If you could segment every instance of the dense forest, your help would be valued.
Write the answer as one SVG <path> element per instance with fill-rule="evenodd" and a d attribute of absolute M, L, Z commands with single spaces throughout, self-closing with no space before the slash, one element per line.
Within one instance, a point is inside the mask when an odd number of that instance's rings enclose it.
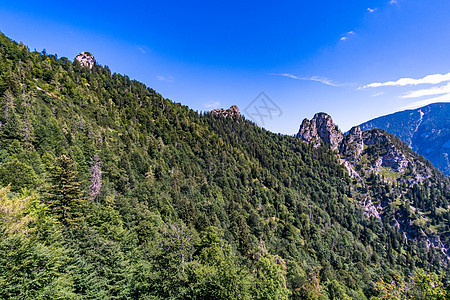
<path fill-rule="evenodd" d="M 314 147 L 294 137 L 268 132 L 242 117 L 223 117 L 193 111 L 187 107 L 164 98 L 152 89 L 123 75 L 112 73 L 108 67 L 96 65 L 91 69 L 63 57 L 30 51 L 27 47 L 0 34 L 0 262 L 0 299 L 350 299 L 448 299 L 449 276 L 448 256 L 418 235 L 404 236 L 391 221 L 393 216 L 400 214 L 408 217 L 415 232 L 438 232 L 444 245 L 449 245 L 450 194 L 448 177 L 433 176 L 422 184 L 407 185 L 384 180 L 381 174 L 370 174 L 362 184 L 351 178 L 330 147 Z M 387 207 L 380 218 L 367 215 L 358 203 L 368 194 Z M 427 214 L 416 215 L 411 203 Z"/>

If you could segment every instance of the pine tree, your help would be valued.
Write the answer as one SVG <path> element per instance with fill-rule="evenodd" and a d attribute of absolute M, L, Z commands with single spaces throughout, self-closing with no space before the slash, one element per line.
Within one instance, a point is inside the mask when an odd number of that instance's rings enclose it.
<path fill-rule="evenodd" d="M 72 159 L 64 155 L 62 155 L 56 159 L 56 163 L 51 171 L 50 178 L 50 182 L 51 186 L 48 189 L 45 201 L 48 206 L 59 222 L 66 226 L 76 224 L 82 221 L 83 217 L 83 213 L 84 199 L 80 188 L 80 184 L 77 180 L 77 172 L 75 171 Z"/>

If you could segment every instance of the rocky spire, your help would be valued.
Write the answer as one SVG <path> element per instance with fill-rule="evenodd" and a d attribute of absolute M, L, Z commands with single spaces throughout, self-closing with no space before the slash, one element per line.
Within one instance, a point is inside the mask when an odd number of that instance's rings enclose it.
<path fill-rule="evenodd" d="M 322 112 L 315 114 L 312 120 L 304 119 L 297 135 L 297 137 L 309 143 L 312 143 L 316 148 L 323 143 L 328 144 L 332 150 L 338 150 L 341 142 L 343 138 L 343 135 L 338 128 L 333 122 L 331 117 L 327 114 Z"/>

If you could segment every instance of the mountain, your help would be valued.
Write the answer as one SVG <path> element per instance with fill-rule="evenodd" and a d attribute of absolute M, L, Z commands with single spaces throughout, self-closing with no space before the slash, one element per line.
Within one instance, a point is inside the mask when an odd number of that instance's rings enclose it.
<path fill-rule="evenodd" d="M 410 184 L 422 183 L 425 179 L 433 177 L 442 177 L 439 171 L 434 168 L 431 163 L 418 155 L 397 137 L 382 130 L 377 129 L 364 131 L 358 126 L 353 127 L 348 133 L 343 134 L 333 122 L 332 117 L 324 113 L 318 113 L 310 120 L 304 119 L 300 127 L 297 137 L 301 140 L 305 141 L 316 147 L 323 145 L 327 145 L 333 150 L 337 152 L 339 158 L 347 168 L 352 177 L 364 178 L 372 173 L 381 174 L 388 180 L 398 182 Z"/>
<path fill-rule="evenodd" d="M 450 152 L 450 103 L 435 103 L 416 109 L 403 111 L 376 118 L 360 125 L 362 130 L 379 128 L 397 136 L 416 152 L 432 162 L 434 166 L 442 171 L 445 175 L 450 176 L 450 160 L 449 156 Z"/>
<path fill-rule="evenodd" d="M 431 244 L 440 249 L 448 258 L 450 254 L 447 233 L 434 230 L 429 230 L 426 234 L 423 229 L 411 225 L 423 216 L 429 214 L 430 205 L 424 205 L 421 200 L 411 198 L 408 194 L 408 189 L 389 187 L 389 192 L 395 194 L 402 190 L 406 197 L 398 195 L 390 200 L 380 198 L 375 189 L 379 188 L 379 183 L 373 186 L 372 178 L 376 175 L 382 176 L 382 181 L 395 185 L 414 186 L 437 178 L 446 183 L 446 178 L 428 161 L 414 152 L 397 137 L 382 130 L 377 129 L 362 131 L 359 126 L 355 126 L 346 134 L 341 133 L 338 128 L 333 122 L 331 117 L 325 113 L 317 113 L 311 120 L 305 119 L 300 127 L 297 137 L 315 147 L 327 146 L 334 151 L 339 160 L 347 169 L 351 177 L 358 181 L 363 189 L 371 192 L 362 192 L 357 196 L 362 196 L 364 200 L 359 204 L 366 214 L 381 219 L 391 214 L 390 207 L 397 201 L 403 202 L 404 210 L 413 210 L 415 214 L 396 212 L 388 217 L 389 223 L 396 227 L 407 239 L 413 238 L 426 241 L 427 244 Z M 445 201 L 438 204 L 444 209 Z"/>
<path fill-rule="evenodd" d="M 386 296 L 386 283 L 406 279 L 409 293 L 443 295 L 448 284 L 449 209 L 450 181 L 420 158 L 402 150 L 408 148 L 397 139 L 380 131 L 374 131 L 379 140 L 370 146 L 367 138 L 362 150 L 371 149 L 358 160 L 359 135 L 356 131 L 353 138 L 344 137 L 324 114 L 313 126 L 321 130 L 311 131 L 316 137 L 340 146 L 344 140 L 350 139 L 343 158 L 337 155 L 338 149 L 320 141 L 317 145 L 301 141 L 296 137 L 271 133 L 240 116 L 237 106 L 202 115 L 179 103 L 172 102 L 145 85 L 95 63 L 94 55 L 85 53 L 73 61 L 63 57 L 30 51 L 27 47 L 0 34 L 0 296 L 4 299 L 293 299 L 367 299 Z M 384 154 L 404 155 L 409 165 L 397 168 L 400 181 L 391 165 L 374 166 L 371 159 Z M 351 178 L 352 168 L 360 177 Z"/>

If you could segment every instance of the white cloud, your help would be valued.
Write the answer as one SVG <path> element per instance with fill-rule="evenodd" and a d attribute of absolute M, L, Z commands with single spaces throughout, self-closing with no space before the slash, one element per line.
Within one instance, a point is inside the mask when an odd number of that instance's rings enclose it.
<path fill-rule="evenodd" d="M 400 97 L 403 98 L 416 98 L 435 95 L 441 95 L 436 97 L 425 99 L 413 102 L 401 108 L 404 109 L 411 109 L 421 107 L 432 103 L 441 102 L 450 102 L 450 83 L 439 87 L 434 87 L 426 89 L 422 89 L 408 92 Z"/>
<path fill-rule="evenodd" d="M 376 10 L 376 8 L 367 8 L 367 11 L 370 13 L 374 13 Z"/>
<path fill-rule="evenodd" d="M 398 0 L 390 0 L 390 2 L 388 3 L 393 4 L 397 4 L 398 2 Z"/>
<path fill-rule="evenodd" d="M 266 75 L 277 76 L 288 77 L 290 78 L 303 80 L 303 78 L 290 74 L 286 73 L 279 73 L 281 74 L 273 73 L 266 73 Z"/>
<path fill-rule="evenodd" d="M 266 73 L 266 75 L 277 76 L 281 76 L 299 80 L 313 81 L 318 82 L 331 86 L 339 86 L 342 84 L 338 84 L 333 82 L 329 79 L 324 77 L 317 76 L 305 77 L 299 77 L 291 74 L 285 73 L 278 74 L 272 73 Z"/>
<path fill-rule="evenodd" d="M 220 104 L 220 102 L 218 101 L 209 101 L 211 102 L 204 103 L 204 107 L 209 109 L 218 107 Z"/>
<path fill-rule="evenodd" d="M 334 86 L 338 86 L 340 85 L 333 82 L 329 79 L 324 77 L 316 76 L 312 76 L 307 78 L 302 78 L 302 80 L 306 80 L 319 82 L 327 85 Z"/>
<path fill-rule="evenodd" d="M 137 50 L 138 50 L 143 54 L 148 54 L 146 53 L 150 50 L 145 46 L 136 46 Z"/>
<path fill-rule="evenodd" d="M 415 98 L 425 96 L 437 95 L 444 94 L 450 94 L 450 82 L 446 85 L 438 87 L 434 87 L 427 89 L 423 89 L 412 91 L 409 92 L 401 96 L 401 98 Z"/>
<path fill-rule="evenodd" d="M 383 93 L 385 92 L 376 92 L 378 93 L 374 93 L 370 96 L 375 97 L 385 94 Z"/>
<path fill-rule="evenodd" d="M 168 75 L 157 75 L 156 78 L 161 81 L 169 82 L 173 82 L 174 81 L 174 77 L 170 75 L 166 74 Z"/>
<path fill-rule="evenodd" d="M 450 81 L 450 73 L 446 73 L 448 74 L 436 74 L 428 75 L 424 77 L 419 79 L 407 78 L 401 78 L 395 81 L 379 82 L 371 83 L 363 86 L 362 88 L 376 87 L 391 86 L 405 86 L 409 85 L 428 84 L 438 84 L 442 82 Z"/>
<path fill-rule="evenodd" d="M 344 41 L 348 39 L 352 36 L 356 34 L 355 33 L 353 30 L 348 32 L 347 33 L 339 39 L 342 41 Z"/>
<path fill-rule="evenodd" d="M 441 96 L 423 100 L 417 101 L 409 104 L 403 107 L 400 108 L 402 109 L 412 109 L 417 108 L 428 105 L 428 104 L 442 102 L 450 102 L 450 93 Z"/>

